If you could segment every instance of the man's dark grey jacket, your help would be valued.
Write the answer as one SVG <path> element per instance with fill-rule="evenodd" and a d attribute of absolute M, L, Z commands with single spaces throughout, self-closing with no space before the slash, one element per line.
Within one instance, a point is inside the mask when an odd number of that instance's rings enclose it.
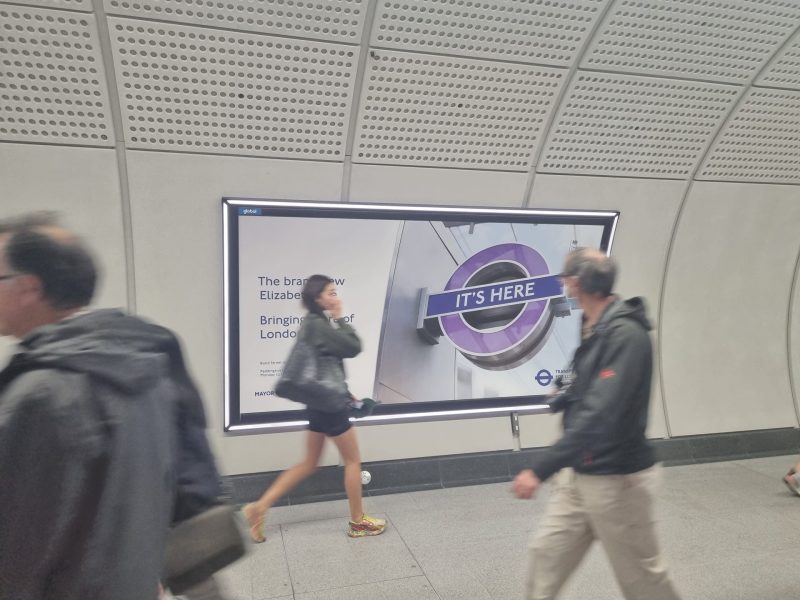
<path fill-rule="evenodd" d="M 577 472 L 589 474 L 626 474 L 646 469 L 654 464 L 654 450 L 645 435 L 648 416 L 652 371 L 652 346 L 649 334 L 650 327 L 642 298 L 632 298 L 626 301 L 615 299 L 602 314 L 591 335 L 584 339 L 576 351 L 573 363 L 574 380 L 562 398 L 557 399 L 556 406 L 564 410 L 564 435 L 557 443 L 534 459 L 531 467 L 541 480 L 545 480 L 562 468 L 573 467 Z"/>
<path fill-rule="evenodd" d="M 39 328 L 21 342 L 19 351 L 0 374 L 0 599 L 27 600 L 147 600 L 156 598 L 168 528 L 178 512 L 181 519 L 204 509 L 219 492 L 218 476 L 205 436 L 205 418 L 201 401 L 186 371 L 177 340 L 168 330 L 114 310 L 99 310 Z"/>

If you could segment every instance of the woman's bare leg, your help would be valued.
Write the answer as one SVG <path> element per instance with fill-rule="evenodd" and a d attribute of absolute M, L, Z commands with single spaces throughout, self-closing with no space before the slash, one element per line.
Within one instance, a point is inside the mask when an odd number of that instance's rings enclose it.
<path fill-rule="evenodd" d="M 358 522 L 362 520 L 363 513 L 360 452 L 355 428 L 351 428 L 336 437 L 331 438 L 338 448 L 344 463 L 344 484 L 350 507 L 351 521 Z"/>
<path fill-rule="evenodd" d="M 278 500 L 315 472 L 320 458 L 325 438 L 324 434 L 312 431 L 308 431 L 306 439 L 306 454 L 303 461 L 282 472 L 278 477 L 256 502 L 245 506 L 243 511 L 250 525 L 251 535 L 255 541 L 263 541 L 263 524 L 266 513 Z"/>

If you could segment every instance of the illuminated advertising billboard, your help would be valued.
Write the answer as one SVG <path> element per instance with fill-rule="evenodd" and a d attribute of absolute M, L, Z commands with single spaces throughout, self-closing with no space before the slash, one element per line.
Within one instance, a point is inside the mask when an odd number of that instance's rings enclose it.
<path fill-rule="evenodd" d="M 226 198 L 223 202 L 225 250 L 225 423 L 227 431 L 302 427 L 304 406 L 278 396 L 273 391 L 305 313 L 299 295 L 306 277 L 318 273 L 332 277 L 342 298 L 346 321 L 354 327 L 362 342 L 362 353 L 345 361 L 349 388 L 357 397 L 372 397 L 381 403 L 365 422 L 376 423 L 402 419 L 448 418 L 534 409 L 558 374 L 564 371 L 579 340 L 580 313 L 564 292 L 558 275 L 567 252 L 576 247 L 596 247 L 609 253 L 619 213 L 608 211 L 522 210 L 292 202 Z"/>

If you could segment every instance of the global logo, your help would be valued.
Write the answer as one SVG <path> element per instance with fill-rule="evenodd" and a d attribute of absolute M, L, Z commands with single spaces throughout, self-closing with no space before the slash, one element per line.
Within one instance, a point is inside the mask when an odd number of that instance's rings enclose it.
<path fill-rule="evenodd" d="M 239 208 L 239 215 L 246 216 L 251 215 L 255 216 L 259 216 L 263 213 L 260 208 Z"/>
<path fill-rule="evenodd" d="M 543 256 L 533 248 L 519 243 L 505 243 L 483 249 L 458 266 L 440 293 L 426 294 L 422 303 L 418 332 L 431 343 L 440 335 L 445 335 L 468 360 L 483 368 L 493 370 L 507 370 L 520 365 L 532 358 L 544 345 L 552 330 L 555 317 L 570 315 L 570 310 L 558 277 L 552 274 Z"/>

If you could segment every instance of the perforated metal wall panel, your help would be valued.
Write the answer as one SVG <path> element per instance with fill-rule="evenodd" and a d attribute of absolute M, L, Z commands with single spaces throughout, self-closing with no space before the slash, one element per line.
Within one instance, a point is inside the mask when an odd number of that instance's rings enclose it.
<path fill-rule="evenodd" d="M 69 10 L 88 12 L 92 12 L 93 9 L 91 0 L 23 0 L 15 3 L 20 4 L 40 7 L 57 8 Z"/>
<path fill-rule="evenodd" d="M 213 0 L 103 0 L 107 14 L 139 17 L 170 22 L 215 26 L 227 29 L 360 44 L 365 14 L 366 0 L 229 0 L 225 2 Z"/>
<path fill-rule="evenodd" d="M 380 0 L 371 36 L 371 46 L 480 58 L 494 58 L 529 63 L 566 66 L 572 62 L 579 47 L 584 43 L 607 0 L 474 0 L 431 0 L 424 2 L 413 0 Z"/>
<path fill-rule="evenodd" d="M 107 93 L 94 16 L 66 11 L 0 5 L 0 140 L 105 146 L 113 145 L 113 132 L 109 114 Z"/>
<path fill-rule="evenodd" d="M 771 86 L 776 87 L 794 89 L 800 89 L 800 32 L 793 39 L 775 58 L 759 77 L 756 82 L 757 85 Z"/>
<path fill-rule="evenodd" d="M 552 129 L 538 169 L 543 172 L 670 178 L 684 178 L 688 176 L 713 132 L 720 123 L 738 92 L 738 88 L 726 85 L 596 73 L 580 73 L 573 82 Z"/>
<path fill-rule="evenodd" d="M 367 163 L 441 166 L 526 171 L 529 165 L 545 120 L 550 111 L 566 70 L 380 50 L 368 59 L 367 70 L 362 88 L 361 109 L 352 161 Z"/>
<path fill-rule="evenodd" d="M 113 51 L 128 147 L 140 148 L 335 160 L 342 160 L 359 48 L 330 43 L 306 41 L 109 17 Z"/>
<path fill-rule="evenodd" d="M 778 183 L 800 183 L 800 92 L 764 89 L 753 89 L 737 111 L 735 115 L 709 153 L 698 178 L 704 179 L 742 181 L 758 181 Z"/>
<path fill-rule="evenodd" d="M 797 25 L 800 14 L 800 2 L 794 0 L 624 0 L 619 0 L 595 37 L 581 64 L 581 68 L 653 74 L 723 82 L 743 82 L 753 75 Z"/>

